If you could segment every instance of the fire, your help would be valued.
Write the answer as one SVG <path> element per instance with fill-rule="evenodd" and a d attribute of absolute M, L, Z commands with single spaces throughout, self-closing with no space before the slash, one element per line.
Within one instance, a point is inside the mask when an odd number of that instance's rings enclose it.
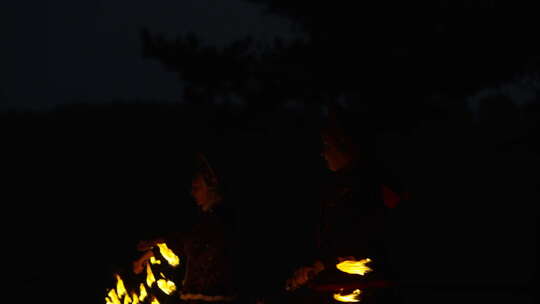
<path fill-rule="evenodd" d="M 352 292 L 352 293 L 344 295 L 345 294 L 338 293 L 333 296 L 335 300 L 342 302 L 360 302 L 360 298 L 361 290 L 357 289 Z"/>
<path fill-rule="evenodd" d="M 147 296 L 148 295 L 145 287 L 143 283 L 140 283 L 140 290 L 139 301 L 143 302 Z"/>
<path fill-rule="evenodd" d="M 160 278 L 157 282 L 158 287 L 166 294 L 169 295 L 176 290 L 176 286 L 175 283 L 169 280 L 161 279 Z"/>
<path fill-rule="evenodd" d="M 137 304 L 139 303 L 139 299 L 136 293 L 136 292 L 133 291 L 132 293 L 132 297 L 131 297 L 133 301 L 132 304 Z"/>
<path fill-rule="evenodd" d="M 116 293 L 116 290 L 112 289 L 108 292 L 108 297 L 106 297 L 106 303 L 109 304 L 121 304 L 121 303 Z"/>
<path fill-rule="evenodd" d="M 117 273 L 115 276 L 117 280 L 116 289 L 116 291 L 118 298 L 122 298 L 122 296 L 127 295 L 127 292 L 124 284 L 122 279 L 121 278 Z"/>
<path fill-rule="evenodd" d="M 174 267 L 179 265 L 180 261 L 179 262 L 179 257 L 170 249 L 169 249 L 165 243 L 159 243 L 157 244 L 160 250 L 161 255 L 166 259 L 169 264 L 170 265 Z"/>
<path fill-rule="evenodd" d="M 150 266 L 150 264 L 147 264 L 147 275 L 146 282 L 149 288 L 150 287 L 151 287 L 154 282 L 156 281 Z"/>
<path fill-rule="evenodd" d="M 132 301 L 128 294 L 126 294 L 124 298 L 124 300 L 123 304 L 131 304 Z"/>
<path fill-rule="evenodd" d="M 351 274 L 365 275 L 365 274 L 374 270 L 365 264 L 371 262 L 371 259 L 367 258 L 359 261 L 351 260 L 346 260 L 339 263 L 336 266 L 340 271 L 345 272 Z"/>
<path fill-rule="evenodd" d="M 161 260 L 154 257 L 152 251 L 149 251 L 141 258 L 135 262 L 133 272 L 136 274 L 141 274 L 146 266 L 146 277 L 141 279 L 146 281 L 146 287 L 144 282 L 139 282 L 139 294 L 131 288 L 127 289 L 122 278 L 118 274 L 114 274 L 116 281 L 116 288 L 108 290 L 105 299 L 106 304 L 139 304 L 143 303 L 160 304 L 156 297 L 148 293 L 147 288 L 152 288 L 155 282 L 157 286 L 164 294 L 170 295 L 177 290 L 176 284 L 172 281 L 167 279 L 163 273 L 160 273 L 161 278 L 156 281 L 151 265 L 162 264 Z M 162 257 L 173 267 L 178 266 L 180 263 L 179 257 L 164 243 L 160 243 L 158 244 Z"/>

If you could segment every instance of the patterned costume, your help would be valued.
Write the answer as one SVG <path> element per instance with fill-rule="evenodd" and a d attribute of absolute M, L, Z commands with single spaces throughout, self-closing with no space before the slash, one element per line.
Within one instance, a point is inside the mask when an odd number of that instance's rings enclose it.
<path fill-rule="evenodd" d="M 189 303 L 217 303 L 230 302 L 236 299 L 237 291 L 237 275 L 235 271 L 235 254 L 234 250 L 236 241 L 234 237 L 234 215 L 223 206 L 211 211 L 201 213 L 199 220 L 189 233 L 172 235 L 167 238 L 167 242 L 171 244 L 171 248 L 184 260 L 185 275 L 180 288 L 179 297 Z"/>
<path fill-rule="evenodd" d="M 319 250 L 319 258 L 325 266 L 325 270 L 309 283 L 315 285 L 333 284 L 347 286 L 353 285 L 358 282 L 368 284 L 390 284 L 389 282 L 396 279 L 388 255 L 387 237 L 389 220 L 392 211 L 384 200 L 388 198 L 387 191 L 391 191 L 389 186 L 381 184 L 379 177 L 375 170 L 364 167 L 360 169 L 351 169 L 333 173 L 326 185 L 321 206 L 320 228 L 318 240 Z M 372 261 L 368 265 L 373 271 L 363 276 L 347 274 L 336 269 L 336 264 L 340 258 L 347 260 L 360 260 L 368 258 Z M 387 289 L 367 289 L 363 290 L 363 303 L 397 302 L 394 291 Z M 312 303 L 324 302 L 324 299 L 313 297 Z"/>

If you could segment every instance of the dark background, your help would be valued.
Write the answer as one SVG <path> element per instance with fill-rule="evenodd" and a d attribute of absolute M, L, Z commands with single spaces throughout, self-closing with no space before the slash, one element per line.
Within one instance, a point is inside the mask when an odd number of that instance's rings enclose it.
<path fill-rule="evenodd" d="M 113 272 L 126 272 L 136 255 L 136 241 L 189 226 L 194 216 L 193 203 L 188 195 L 194 152 L 204 150 L 226 183 L 228 199 L 238 208 L 246 265 L 257 265 L 262 272 L 247 273 L 250 288 L 277 298 L 286 276 L 311 253 L 313 232 L 316 227 L 317 189 L 327 173 L 321 158 L 318 128 L 324 119 L 324 104 L 337 99 L 346 107 L 348 129 L 365 150 L 373 151 L 378 164 L 398 178 L 412 198 L 395 211 L 391 252 L 406 287 L 403 291 L 406 303 L 502 302 L 531 303 L 537 280 L 536 252 L 539 155 L 537 52 L 532 36 L 538 28 L 533 15 L 509 13 L 510 5 L 494 1 L 494 11 L 440 3 L 442 12 L 426 4 L 363 8 L 392 13 L 368 16 L 341 3 L 326 7 L 298 2 L 303 10 L 273 0 L 274 15 L 262 15 L 266 1 L 168 1 L 168 7 L 143 7 L 128 3 L 110 5 L 94 1 L 88 7 L 60 2 L 28 6 L 7 5 L 4 51 L 1 126 L 5 252 L 11 293 L 23 302 L 50 301 L 95 303 L 104 300 L 107 288 L 113 287 Z M 192 31 L 206 44 L 229 45 L 255 24 L 261 29 L 251 35 L 272 49 L 274 34 L 286 38 L 315 35 L 314 43 L 281 49 L 282 57 L 263 52 L 260 62 L 234 55 L 220 59 L 204 51 L 174 55 L 188 48 L 182 41 Z M 287 17 L 299 21 L 301 30 L 289 31 Z M 236 72 L 238 66 L 261 72 L 253 74 Z M 160 32 L 167 33 L 168 40 L 157 43 Z M 228 40 L 218 30 L 227 25 Z M 141 36 L 140 28 L 146 28 L 151 38 Z M 166 44 L 179 34 L 179 44 Z"/>

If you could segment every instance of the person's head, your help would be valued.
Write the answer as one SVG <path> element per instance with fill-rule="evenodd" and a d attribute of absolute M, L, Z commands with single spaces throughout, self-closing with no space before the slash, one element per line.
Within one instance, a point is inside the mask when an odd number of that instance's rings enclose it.
<path fill-rule="evenodd" d="M 335 172 L 345 170 L 355 165 L 357 158 L 357 150 L 352 138 L 348 136 L 337 120 L 337 112 L 333 109 L 329 113 L 327 125 L 321 130 L 322 150 L 321 156 L 323 157 L 326 162 L 328 169 Z"/>
<path fill-rule="evenodd" d="M 198 158 L 199 166 L 192 180 L 192 185 L 191 194 L 195 200 L 196 204 L 205 212 L 211 210 L 222 201 L 222 192 L 219 186 L 219 181 L 214 171 L 210 166 L 204 155 L 198 153 Z"/>
<path fill-rule="evenodd" d="M 323 147 L 321 154 L 325 161 L 328 168 L 329 169 L 334 172 L 341 171 L 350 167 L 354 164 L 355 160 L 354 150 L 351 144 L 345 139 L 327 132 L 322 132 L 321 138 Z"/>

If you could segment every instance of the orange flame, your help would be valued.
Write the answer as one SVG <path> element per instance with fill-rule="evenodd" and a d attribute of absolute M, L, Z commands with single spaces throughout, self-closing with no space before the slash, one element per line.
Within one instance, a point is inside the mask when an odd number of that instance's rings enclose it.
<path fill-rule="evenodd" d="M 139 299 L 135 291 L 134 292 L 133 290 L 132 295 L 131 297 L 133 302 L 131 303 L 133 304 L 137 304 L 139 303 Z"/>
<path fill-rule="evenodd" d="M 363 275 L 374 270 L 365 264 L 371 262 L 371 259 L 367 258 L 359 261 L 351 260 L 347 260 L 343 261 L 336 265 L 336 266 L 340 271 L 345 272 L 351 274 Z"/>
<path fill-rule="evenodd" d="M 118 296 L 118 298 L 122 298 L 125 295 L 127 295 L 127 292 L 124 284 L 122 279 L 121 278 L 118 274 L 115 274 L 116 279 L 117 281 L 116 288 L 116 292 Z"/>
<path fill-rule="evenodd" d="M 175 283 L 165 278 L 164 273 L 160 273 L 162 279 L 156 280 L 152 270 L 151 264 L 162 264 L 161 260 L 157 259 L 153 256 L 152 251 L 148 251 L 144 256 L 134 263 L 134 269 L 140 269 L 140 271 L 133 271 L 137 274 L 141 273 L 146 265 L 146 283 L 150 288 L 155 283 L 165 294 L 169 295 L 176 291 L 176 287 Z M 149 295 L 143 282 L 139 286 L 140 291 L 138 296 L 136 291 L 132 291 L 129 295 L 121 277 L 117 274 L 115 274 L 116 280 L 116 288 L 109 290 L 105 299 L 106 304 L 138 304 L 145 301 L 145 300 Z M 160 252 L 170 266 L 174 267 L 180 264 L 179 257 L 164 243 L 158 243 Z M 151 296 L 151 304 L 159 304 L 159 301 L 153 296 Z"/>
<path fill-rule="evenodd" d="M 128 294 L 126 293 L 125 295 L 123 304 L 131 304 L 132 301 Z"/>
<path fill-rule="evenodd" d="M 121 304 L 121 303 L 116 293 L 116 291 L 115 289 L 111 289 L 108 293 L 108 297 L 106 297 L 106 303 L 109 304 Z"/>
<path fill-rule="evenodd" d="M 333 296 L 335 300 L 342 302 L 360 302 L 360 298 L 361 290 L 357 289 L 352 292 L 352 293 L 344 295 L 345 294 L 338 293 Z"/>
<path fill-rule="evenodd" d="M 169 280 L 161 279 L 160 278 L 157 282 L 158 287 L 166 294 L 169 295 L 176 290 L 176 286 L 175 283 Z"/>
<path fill-rule="evenodd" d="M 139 299 L 142 303 L 144 301 L 147 296 L 148 295 L 145 287 L 143 283 L 140 283 L 140 292 Z"/>
<path fill-rule="evenodd" d="M 180 262 L 178 256 L 170 249 L 169 249 L 165 243 L 159 243 L 157 244 L 160 250 L 161 255 L 166 259 L 169 264 L 170 265 L 174 267 L 178 266 Z"/>
<path fill-rule="evenodd" d="M 151 287 L 154 282 L 156 281 L 150 266 L 150 264 L 147 264 L 147 273 L 146 282 L 149 288 L 150 287 Z"/>

